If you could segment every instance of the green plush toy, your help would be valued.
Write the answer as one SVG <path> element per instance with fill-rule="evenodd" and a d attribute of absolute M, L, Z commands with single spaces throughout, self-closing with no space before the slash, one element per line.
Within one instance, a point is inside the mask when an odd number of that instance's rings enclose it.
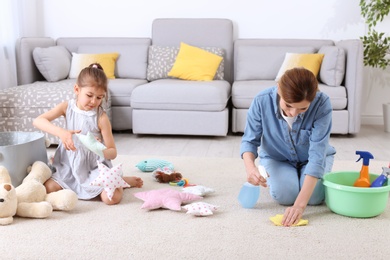
<path fill-rule="evenodd" d="M 107 149 L 107 147 L 96 139 L 94 135 L 92 133 L 88 132 L 87 135 L 80 134 L 76 134 L 82 144 L 88 148 L 88 149 L 96 154 L 102 158 L 104 158 L 103 150 Z"/>
<path fill-rule="evenodd" d="M 161 169 L 166 168 L 172 171 L 174 170 L 174 168 L 173 164 L 167 161 L 159 159 L 145 159 L 147 160 L 140 161 L 136 166 L 138 169 L 144 172 L 152 172 L 158 169 Z"/>

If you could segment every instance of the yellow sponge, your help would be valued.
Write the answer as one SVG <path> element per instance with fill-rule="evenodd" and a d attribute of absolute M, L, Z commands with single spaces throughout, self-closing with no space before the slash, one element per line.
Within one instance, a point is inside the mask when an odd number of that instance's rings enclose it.
<path fill-rule="evenodd" d="M 281 222 L 282 222 L 283 215 L 282 214 L 278 214 L 272 217 L 270 217 L 270 220 L 277 226 L 282 226 Z M 291 225 L 293 226 L 303 226 L 308 224 L 308 220 L 300 219 L 300 221 L 296 224 Z"/>

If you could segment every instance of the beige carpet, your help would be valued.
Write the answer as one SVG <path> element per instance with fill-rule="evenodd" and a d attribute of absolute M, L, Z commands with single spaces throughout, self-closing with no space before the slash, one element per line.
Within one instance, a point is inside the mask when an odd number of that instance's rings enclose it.
<path fill-rule="evenodd" d="M 309 220 L 309 226 L 288 228 L 274 226 L 268 218 L 284 212 L 285 207 L 277 205 L 270 197 L 267 189 L 262 188 L 258 205 L 253 209 L 243 209 L 237 201 L 238 192 L 245 179 L 243 164 L 241 159 L 136 156 L 118 156 L 114 163 L 123 163 L 125 175 L 138 175 L 144 179 L 144 187 L 140 189 L 133 188 L 125 190 L 124 198 L 120 205 L 108 206 L 99 201 L 79 201 L 76 209 L 70 212 L 53 212 L 52 216 L 46 219 L 33 219 L 15 218 L 13 224 L 8 226 L 0 226 L 0 259 L 7 259 L 301 259 L 389 259 L 390 225 L 390 210 L 388 205 L 384 213 L 374 218 L 360 219 L 341 216 L 331 212 L 325 205 L 307 208 L 304 217 Z M 155 182 L 150 173 L 144 173 L 135 168 L 135 163 L 148 158 L 158 158 L 168 160 L 174 164 L 177 171 L 181 172 L 192 183 L 204 185 L 215 189 L 215 193 L 203 199 L 202 201 L 220 206 L 219 210 L 212 216 L 198 217 L 164 209 L 149 211 L 139 209 L 143 202 L 133 196 L 135 192 L 169 187 L 178 188 Z M 353 161 L 335 161 L 334 170 L 360 170 L 360 164 Z M 380 172 L 385 163 L 373 160 L 371 164 L 371 172 Z"/>

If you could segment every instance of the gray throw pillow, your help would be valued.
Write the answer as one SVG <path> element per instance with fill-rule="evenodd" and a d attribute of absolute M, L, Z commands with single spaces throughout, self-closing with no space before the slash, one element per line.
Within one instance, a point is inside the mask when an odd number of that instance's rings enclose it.
<path fill-rule="evenodd" d="M 153 45 L 149 47 L 148 61 L 147 74 L 147 80 L 150 81 L 169 78 L 168 73 L 171 69 L 175 61 L 180 48 L 179 47 L 161 46 Z M 224 57 L 224 52 L 222 48 L 214 47 L 200 47 L 200 48 L 222 57 Z M 224 80 L 224 58 L 220 64 L 216 73 L 214 80 Z"/>
<path fill-rule="evenodd" d="M 53 46 L 45 48 L 37 47 L 33 50 L 33 57 L 35 64 L 40 72 L 48 82 L 55 82 L 67 78 L 69 74 L 71 62 L 71 55 L 69 51 L 65 47 L 61 46 Z"/>
<path fill-rule="evenodd" d="M 319 72 L 320 81 L 330 86 L 340 86 L 343 81 L 345 73 L 345 52 L 342 48 L 335 46 L 322 46 L 318 52 L 319 53 L 323 53 L 324 57 L 321 65 L 320 74 Z"/>

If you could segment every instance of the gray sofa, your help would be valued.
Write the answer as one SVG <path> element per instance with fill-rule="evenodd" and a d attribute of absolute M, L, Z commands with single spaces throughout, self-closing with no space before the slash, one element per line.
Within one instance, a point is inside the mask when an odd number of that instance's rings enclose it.
<path fill-rule="evenodd" d="M 37 131 L 31 124 L 34 118 L 64 100 L 72 98 L 75 78 L 69 78 L 69 67 L 72 60 L 71 53 L 97 53 L 118 52 L 119 56 L 115 66 L 115 79 L 109 79 L 109 94 L 105 106 L 112 122 L 113 130 L 131 130 L 136 134 L 197 135 L 226 136 L 230 125 L 233 132 L 243 132 L 245 126 L 246 112 L 255 94 L 262 89 L 277 84 L 274 80 L 286 52 L 317 52 L 324 46 L 338 46 L 345 52 L 340 55 L 346 59 L 342 67 L 346 71 L 342 76 L 342 84 L 335 86 L 322 82 L 320 77 L 320 89 L 330 95 L 334 111 L 332 133 L 358 133 L 360 126 L 360 103 L 362 83 L 362 48 L 360 40 L 349 40 L 337 42 L 326 40 L 293 40 L 239 39 L 233 42 L 233 23 L 227 19 L 156 19 L 152 24 L 152 38 L 133 38 L 129 37 L 115 38 L 86 38 L 22 38 L 18 40 L 16 47 L 18 86 L 0 91 L 0 131 Z M 188 81 L 166 76 L 175 61 L 181 41 L 199 47 L 224 57 L 213 81 Z M 42 71 L 42 65 L 34 60 L 34 50 L 48 50 L 54 46 L 56 51 L 62 48 L 61 59 L 56 56 L 52 66 Z M 62 72 L 56 77 L 47 78 L 46 74 L 56 70 Z M 59 142 L 54 136 L 48 136 L 52 143 Z M 60 119 L 56 123 L 63 126 L 64 122 Z M 44 55 L 43 60 L 50 59 Z"/>
<path fill-rule="evenodd" d="M 360 109 L 362 94 L 363 47 L 360 40 L 346 40 L 335 42 L 331 40 L 287 39 L 237 39 L 234 45 L 234 82 L 232 88 L 232 132 L 243 132 L 245 127 L 247 111 L 255 95 L 265 88 L 276 85 L 276 76 L 284 60 L 286 53 L 323 53 L 324 56 L 318 77 L 320 90 L 327 94 L 330 98 L 333 109 L 333 118 L 332 133 L 337 134 L 353 134 L 359 132 L 361 123 Z"/>

